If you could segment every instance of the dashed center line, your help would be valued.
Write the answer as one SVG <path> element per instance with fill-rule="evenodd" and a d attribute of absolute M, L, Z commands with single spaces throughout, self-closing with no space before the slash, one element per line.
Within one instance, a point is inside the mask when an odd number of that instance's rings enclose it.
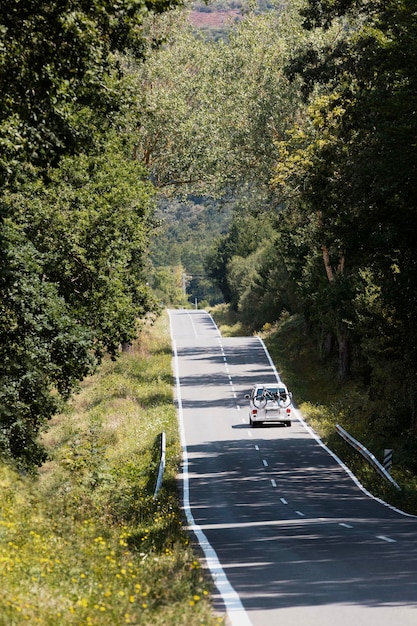
<path fill-rule="evenodd" d="M 268 463 L 267 460 L 263 459 L 263 461 L 262 461 L 264 466 L 267 467 L 268 467 Z"/>
<path fill-rule="evenodd" d="M 349 524 L 345 523 L 340 523 L 339 525 L 346 528 L 351 529 L 353 528 L 353 526 Z"/>
<path fill-rule="evenodd" d="M 396 540 L 386 536 L 380 535 L 378 535 L 377 538 L 389 543 L 395 543 L 396 541 Z"/>
<path fill-rule="evenodd" d="M 295 513 L 301 517 L 304 517 L 305 515 L 304 513 L 298 510 L 296 510 Z"/>
<path fill-rule="evenodd" d="M 280 498 L 280 500 L 284 505 L 288 505 L 288 503 L 286 499 L 284 498 Z"/>

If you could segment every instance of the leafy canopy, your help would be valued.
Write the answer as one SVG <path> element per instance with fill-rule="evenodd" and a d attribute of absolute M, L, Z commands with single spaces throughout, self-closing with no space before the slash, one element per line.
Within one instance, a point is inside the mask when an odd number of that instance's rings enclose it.
<path fill-rule="evenodd" d="M 168 0 L 70 1 L 59 2 L 4 0 L 0 20 L 0 342 L 1 346 L 0 395 L 0 446 L 3 456 L 28 466 L 42 462 L 43 452 L 37 441 L 38 433 L 82 378 L 94 368 L 106 350 L 115 356 L 121 343 L 134 337 L 137 319 L 154 309 L 144 273 L 148 240 L 153 227 L 153 191 L 142 166 L 132 159 L 132 147 L 126 135 L 126 112 L 130 104 L 129 88 L 123 77 L 121 54 L 127 50 L 138 59 L 146 48 L 142 24 L 145 13 L 162 12 L 177 3 Z"/>

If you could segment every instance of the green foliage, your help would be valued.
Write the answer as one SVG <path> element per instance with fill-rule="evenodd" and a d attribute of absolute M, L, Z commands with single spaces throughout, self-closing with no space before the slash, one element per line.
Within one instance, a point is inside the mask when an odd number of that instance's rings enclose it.
<path fill-rule="evenodd" d="M 279 319 L 285 311 L 301 313 L 320 357 L 328 363 L 331 377 L 344 381 L 344 390 L 357 380 L 364 388 L 364 429 L 374 434 L 373 442 L 379 447 L 382 434 L 413 439 L 416 427 L 416 331 L 415 320 L 417 281 L 415 258 L 416 138 L 416 18 L 414 2 L 322 1 L 307 2 L 301 12 L 307 32 L 305 39 L 294 39 L 291 59 L 284 55 L 280 61 L 286 64 L 286 75 L 305 95 L 292 127 L 274 137 L 277 162 L 272 180 L 276 195 L 268 208 L 273 232 L 253 244 L 245 228 L 236 228 L 242 215 L 232 221 L 231 229 L 217 241 L 208 260 L 209 270 L 246 329 L 258 329 Z M 255 199 L 254 205 L 263 216 L 266 206 Z M 249 138 L 249 122 L 239 127 Z M 261 91 L 263 77 L 256 83 Z"/>
<path fill-rule="evenodd" d="M 243 211 L 239 212 L 237 208 L 227 233 L 218 237 L 214 242 L 212 248 L 207 257 L 206 263 L 208 272 L 212 279 L 214 279 L 222 293 L 226 303 L 232 303 L 233 309 L 237 310 L 239 298 L 239 294 L 236 290 L 236 275 L 234 281 L 229 275 L 230 263 L 238 264 L 238 260 L 232 261 L 238 258 L 245 259 L 255 252 L 259 244 L 267 234 L 268 229 L 263 218 L 260 220 L 255 216 Z M 235 283 L 234 287 L 231 282 Z"/>
<path fill-rule="evenodd" d="M 0 419 L 1 431 L 0 442 L 3 454 L 29 462 L 38 463 L 43 460 L 43 453 L 35 443 L 37 434 L 42 426 L 60 406 L 59 396 L 50 392 L 55 389 L 65 398 L 76 381 L 85 376 L 91 369 L 94 363 L 91 351 L 93 337 L 86 327 L 80 326 L 54 283 L 44 281 L 42 275 L 42 257 L 33 245 L 24 238 L 21 231 L 13 224 L 6 221 L 2 233 L 2 267 L 9 270 L 1 275 L 0 342 L 0 356 L 2 364 L 0 400 Z"/>
<path fill-rule="evenodd" d="M 295 17 L 288 18 L 279 8 L 267 15 L 248 14 L 244 20 L 232 28 L 228 42 L 208 42 L 194 35 L 191 28 L 181 22 L 170 29 L 165 45 L 148 58 L 144 64 L 130 66 L 132 85 L 136 85 L 137 95 L 136 115 L 141 123 L 135 132 L 137 139 L 137 156 L 151 169 L 155 184 L 165 192 L 218 196 L 248 186 L 254 194 L 268 195 L 272 166 L 276 158 L 274 138 L 281 136 L 296 108 L 298 90 L 284 75 L 283 68 L 291 48 L 301 35 Z"/>
<path fill-rule="evenodd" d="M 60 405 L 60 398 L 67 398 L 75 386 L 93 367 L 105 351 L 116 354 L 121 343 L 129 341 L 136 335 L 136 320 L 154 307 L 153 301 L 145 285 L 144 273 L 144 258 L 152 222 L 151 188 L 143 179 L 142 167 L 128 160 L 116 144 L 109 143 L 105 151 L 93 158 L 84 155 L 63 160 L 60 167 L 50 171 L 49 184 L 36 181 L 21 185 L 19 192 L 4 194 L 2 207 L 5 218 L 2 231 L 3 268 L 9 268 L 1 274 L 2 298 L 1 321 L 3 359 L 1 420 L 4 449 L 12 456 L 28 463 L 39 461 L 35 441 L 40 428 L 54 413 Z"/>
<path fill-rule="evenodd" d="M 357 363 L 370 385 L 371 400 L 375 414 L 382 415 L 385 426 L 401 430 L 415 429 L 417 388 L 414 383 L 416 334 L 410 312 L 416 309 L 417 276 L 414 261 L 416 177 L 415 139 L 417 131 L 413 112 L 416 106 L 415 67 L 417 56 L 415 37 L 417 25 L 413 2 L 371 2 L 309 2 L 306 13 L 310 23 L 341 30 L 332 45 L 316 45 L 314 55 L 310 49 L 296 57 L 289 71 L 303 75 L 306 94 L 311 94 L 311 104 L 303 123 L 297 125 L 280 146 L 281 158 L 276 171 L 275 183 L 288 203 L 290 213 L 295 216 L 296 229 L 291 237 L 295 240 L 305 237 L 307 242 L 305 261 L 316 258 L 316 265 L 304 265 L 311 270 L 318 264 L 322 251 L 328 282 L 319 282 L 317 271 L 304 272 L 303 284 L 310 312 L 319 325 L 355 347 Z M 306 231 L 311 223 L 315 230 Z"/>
<path fill-rule="evenodd" d="M 254 215 L 241 209 L 241 213 L 236 211 L 228 232 L 217 239 L 207 259 L 208 272 L 218 285 L 222 292 L 226 302 L 230 304 L 233 310 L 239 313 L 239 319 L 249 331 L 258 330 L 266 323 L 277 320 L 284 310 L 294 312 L 297 308 L 297 294 L 291 282 L 287 268 L 285 256 L 282 252 L 278 229 L 281 222 L 281 212 L 277 215 L 261 213 Z"/>
<path fill-rule="evenodd" d="M 167 266 L 160 266 L 152 269 L 152 287 L 156 297 L 163 305 L 170 306 L 178 306 L 185 307 L 188 303 L 185 291 L 185 270 L 183 266 L 179 265 L 171 265 Z"/>
<path fill-rule="evenodd" d="M 163 302 L 175 305 L 205 300 L 212 305 L 222 300 L 220 292 L 214 287 L 205 269 L 205 259 L 214 238 L 220 233 L 226 231 L 231 207 L 224 203 L 218 203 L 206 198 L 191 197 L 185 199 L 159 198 L 157 216 L 161 221 L 151 245 L 151 258 L 153 267 L 151 271 L 151 284 Z"/>
<path fill-rule="evenodd" d="M 110 127 L 111 113 L 121 105 L 118 92 L 108 87 L 119 71 L 111 58 L 111 53 L 129 48 L 139 55 L 143 49 L 143 35 L 140 28 L 145 11 L 162 12 L 175 4 L 169 0 L 149 0 L 110 2 L 104 4 L 97 0 L 88 3 L 88 7 L 78 0 L 52 6 L 42 0 L 30 0 L 19 4 L 12 0 L 3 0 L 0 22 L 0 144 L 3 148 L 0 163 L 0 188 L 8 181 L 12 181 L 22 168 L 35 165 L 42 168 L 56 163 L 61 155 L 75 152 L 92 144 L 97 128 L 103 132 Z"/>
<path fill-rule="evenodd" d="M 135 334 L 136 320 L 155 308 L 144 278 L 145 253 L 152 225 L 151 188 L 141 167 L 132 158 L 133 149 L 113 134 L 126 129 L 126 111 L 129 106 L 129 87 L 124 78 L 119 54 L 129 48 L 130 55 L 141 56 L 146 43 L 142 23 L 145 12 L 162 12 L 174 4 L 165 0 L 82 3 L 75 0 L 55 5 L 38 0 L 21 3 L 5 0 L 0 19 L 0 238 L 1 272 L 0 334 L 1 338 L 0 443 L 3 455 L 27 466 L 41 462 L 44 453 L 35 440 L 41 428 L 106 350 L 115 355 L 121 342 L 129 341 Z"/>

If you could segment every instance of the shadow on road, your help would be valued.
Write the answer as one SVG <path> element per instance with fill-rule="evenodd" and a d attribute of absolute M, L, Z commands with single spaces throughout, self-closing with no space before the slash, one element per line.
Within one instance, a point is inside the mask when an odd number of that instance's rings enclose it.
<path fill-rule="evenodd" d="M 231 583 L 238 593 L 246 609 L 257 610 L 336 603 L 354 603 L 368 606 L 417 605 L 417 548 L 415 544 L 417 521 L 400 515 L 365 495 L 325 451 L 312 440 L 287 438 L 267 441 L 255 438 L 250 441 L 240 440 L 206 444 L 189 448 L 189 481 L 193 515 L 217 553 Z M 270 460 L 267 469 L 261 464 L 264 456 Z M 395 537 L 395 542 L 387 543 L 383 537 Z M 256 453 L 253 448 L 259 444 L 263 451 Z"/>

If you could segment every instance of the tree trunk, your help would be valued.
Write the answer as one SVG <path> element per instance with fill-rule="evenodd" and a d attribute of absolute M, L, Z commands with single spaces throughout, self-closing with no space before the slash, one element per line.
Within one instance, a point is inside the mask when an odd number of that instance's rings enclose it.
<path fill-rule="evenodd" d="M 333 349 L 333 335 L 331 332 L 327 332 L 324 338 L 323 343 L 323 355 L 325 359 L 329 358 L 331 356 Z"/>
<path fill-rule="evenodd" d="M 339 329 L 338 335 L 339 355 L 339 378 L 342 382 L 346 382 L 350 378 L 351 370 L 351 364 L 350 343 L 347 334 L 346 329 L 342 328 L 344 329 Z"/>
<path fill-rule="evenodd" d="M 328 246 L 322 245 L 322 253 L 324 264 L 325 269 L 327 277 L 330 283 L 332 283 L 334 279 L 333 271 L 330 259 L 329 251 L 327 247 Z"/>

